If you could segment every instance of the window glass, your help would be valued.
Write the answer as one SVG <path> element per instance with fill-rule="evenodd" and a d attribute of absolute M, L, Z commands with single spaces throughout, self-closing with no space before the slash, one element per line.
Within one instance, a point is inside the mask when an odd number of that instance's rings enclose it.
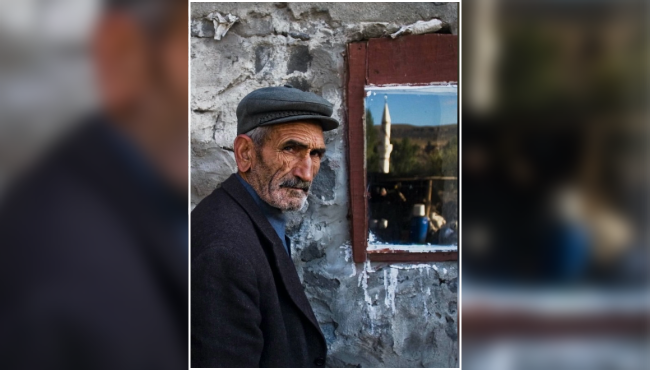
<path fill-rule="evenodd" d="M 457 85 L 453 85 L 366 87 L 365 109 L 366 160 L 368 203 L 369 249 L 379 249 L 395 247 L 423 250 L 457 250 L 458 238 L 458 104 Z"/>

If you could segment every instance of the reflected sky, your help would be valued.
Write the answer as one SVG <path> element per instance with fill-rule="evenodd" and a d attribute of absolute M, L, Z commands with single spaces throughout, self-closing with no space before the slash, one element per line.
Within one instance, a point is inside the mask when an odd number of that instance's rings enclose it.
<path fill-rule="evenodd" d="M 457 86 L 425 86 L 423 87 L 366 87 L 366 108 L 370 109 L 376 125 L 380 124 L 385 100 L 387 96 L 392 124 L 409 124 L 419 126 L 432 126 L 452 124 L 458 124 L 458 105 Z"/>

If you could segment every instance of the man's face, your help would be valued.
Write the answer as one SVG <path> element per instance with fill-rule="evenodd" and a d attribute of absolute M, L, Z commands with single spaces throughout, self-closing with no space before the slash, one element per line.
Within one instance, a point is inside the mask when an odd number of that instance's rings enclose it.
<path fill-rule="evenodd" d="M 112 10 L 103 15 L 97 27 L 93 46 L 98 82 L 103 110 L 107 112 L 116 128 L 136 144 L 165 181 L 185 197 L 187 189 L 187 134 L 188 126 L 187 113 L 188 107 L 187 6 L 182 4 L 170 10 L 157 9 L 164 13 L 168 11 L 170 15 L 161 19 L 155 33 L 137 17 L 128 10 Z"/>
<path fill-rule="evenodd" d="M 263 145 L 256 148 L 256 158 L 250 170 L 249 181 L 262 199 L 269 204 L 284 211 L 291 211 L 301 209 L 307 197 L 309 188 L 320 167 L 321 161 L 325 151 L 322 129 L 320 125 L 307 122 L 294 122 L 283 124 L 273 125 Z"/>

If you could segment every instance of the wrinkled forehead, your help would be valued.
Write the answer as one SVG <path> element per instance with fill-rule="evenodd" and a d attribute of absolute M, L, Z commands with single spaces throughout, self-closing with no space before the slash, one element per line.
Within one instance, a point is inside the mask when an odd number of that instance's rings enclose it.
<path fill-rule="evenodd" d="M 291 140 L 299 142 L 306 145 L 311 148 L 320 148 L 325 147 L 322 127 L 319 123 L 310 121 L 299 121 L 297 122 L 284 123 L 273 125 L 267 127 L 271 128 L 268 139 L 272 144 L 279 144 Z"/>

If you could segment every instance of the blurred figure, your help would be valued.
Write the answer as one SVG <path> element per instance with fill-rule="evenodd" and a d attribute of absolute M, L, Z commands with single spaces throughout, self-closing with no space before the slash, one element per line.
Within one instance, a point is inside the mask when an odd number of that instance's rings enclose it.
<path fill-rule="evenodd" d="M 100 107 L 47 152 L 0 200 L 0 244 L 2 248 L 0 290 L 0 363 L 2 368 L 59 369 L 158 369 L 187 367 L 187 265 L 188 261 L 187 146 L 187 2 L 174 0 L 107 0 L 95 26 L 91 48 Z"/>

